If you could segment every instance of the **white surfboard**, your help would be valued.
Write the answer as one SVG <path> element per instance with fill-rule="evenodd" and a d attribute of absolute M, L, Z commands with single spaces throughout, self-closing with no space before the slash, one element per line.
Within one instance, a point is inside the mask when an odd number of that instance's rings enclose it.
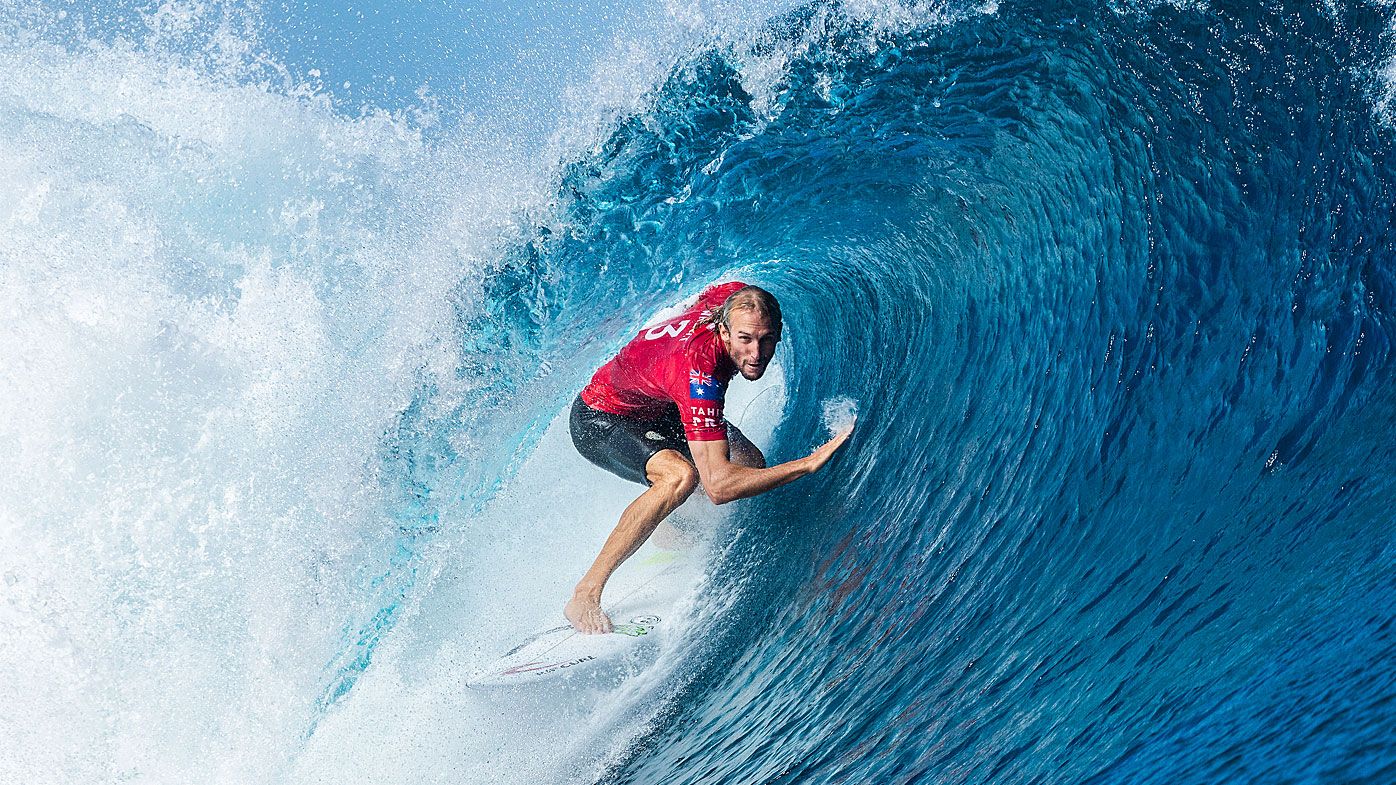
<path fill-rule="evenodd" d="M 603 608 L 613 621 L 614 631 L 608 634 L 584 635 L 565 624 L 534 632 L 498 659 L 482 668 L 465 681 L 467 686 L 477 688 L 519 686 L 536 683 L 568 674 L 592 674 L 614 671 L 641 658 L 673 624 L 674 604 L 693 583 L 695 568 L 686 554 L 646 546 L 617 570 L 605 592 Z"/>

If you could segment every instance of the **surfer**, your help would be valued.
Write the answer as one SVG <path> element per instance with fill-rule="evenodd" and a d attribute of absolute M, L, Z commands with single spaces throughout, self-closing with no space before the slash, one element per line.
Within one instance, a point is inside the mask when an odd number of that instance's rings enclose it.
<path fill-rule="evenodd" d="M 677 317 L 642 331 L 597 371 L 573 403 L 569 425 L 574 444 L 586 459 L 609 472 L 649 487 L 627 507 L 590 569 L 576 586 L 563 614 L 576 630 L 593 634 L 611 632 L 613 623 L 600 607 L 602 592 L 613 571 L 648 539 L 660 522 L 689 497 L 700 483 L 715 505 L 755 496 L 819 470 L 851 435 L 851 427 L 803 458 L 768 467 L 760 450 L 724 418 L 723 405 L 728 382 L 736 373 L 749 380 L 761 379 L 781 337 L 781 312 L 776 298 L 765 290 L 738 281 L 706 288 L 695 304 Z"/>

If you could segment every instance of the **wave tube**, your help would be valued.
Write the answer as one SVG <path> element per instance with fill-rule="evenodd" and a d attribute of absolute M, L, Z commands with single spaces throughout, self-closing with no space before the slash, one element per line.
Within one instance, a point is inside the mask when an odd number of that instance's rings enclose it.
<path fill-rule="evenodd" d="M 940 782 L 1383 781 L 1392 773 L 1390 520 L 1392 233 L 1390 19 L 1377 7 L 865 4 L 814 3 L 687 29 L 642 75 L 617 77 L 634 103 L 599 107 L 543 175 L 467 134 L 439 143 L 386 115 L 348 121 L 327 108 L 110 47 L 81 53 L 10 37 L 1 118 L 8 163 L 3 325 L 6 355 L 4 432 L 19 444 L 3 480 L 4 673 L 38 671 L 38 694 L 9 687 L 5 728 L 33 751 L 7 765 L 29 778 L 172 780 L 211 759 L 217 780 L 309 781 L 347 768 L 389 781 Z M 860 417 L 853 442 L 822 474 L 733 507 L 689 614 L 689 633 L 660 666 L 614 687 L 506 716 L 447 689 L 485 636 L 471 628 L 486 592 L 520 573 L 565 576 L 588 533 L 560 526 L 523 491 L 541 475 L 581 482 L 550 423 L 590 373 L 650 313 L 723 277 L 758 279 L 784 304 L 783 388 L 766 453 L 794 458 L 822 439 L 825 402 L 851 400 Z M 519 579 L 503 604 L 524 615 L 546 605 L 550 585 Z M 534 184 L 528 206 L 494 188 L 504 172 Z M 570 722 L 564 742 L 508 716 Z M 602 528 L 621 488 L 584 513 Z M 45 705 L 78 705 L 74 734 Z"/>

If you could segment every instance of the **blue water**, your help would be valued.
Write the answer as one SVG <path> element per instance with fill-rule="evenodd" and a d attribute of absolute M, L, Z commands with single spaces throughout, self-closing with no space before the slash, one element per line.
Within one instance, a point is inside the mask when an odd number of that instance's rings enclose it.
<path fill-rule="evenodd" d="M 349 227 L 308 249 L 206 216 L 193 224 L 156 220 L 210 240 L 289 250 L 330 323 L 325 342 L 348 359 L 316 373 L 346 381 L 316 407 L 354 400 L 359 379 L 374 392 L 364 431 L 348 458 L 321 461 L 342 471 L 363 472 L 359 487 L 326 498 L 368 498 L 328 546 L 297 532 L 285 540 L 237 539 L 235 552 L 316 551 L 306 586 L 329 597 L 284 715 L 268 723 L 284 764 L 250 769 L 279 782 L 307 755 L 348 755 L 347 706 L 397 705 L 445 763 L 400 781 L 498 781 L 533 731 L 479 714 L 504 740 L 484 756 L 484 769 L 450 761 L 452 735 L 421 717 L 448 716 L 462 699 L 414 694 L 410 667 L 400 683 L 374 672 L 400 662 L 394 635 L 437 646 L 461 622 L 423 612 L 421 601 L 454 567 L 488 561 L 539 559 L 528 533 L 481 521 L 526 461 L 540 459 L 545 429 L 589 375 L 651 313 L 717 280 L 740 276 L 776 292 L 785 312 L 784 411 L 766 453 L 778 461 L 797 457 L 826 437 L 819 418 L 822 403 L 843 396 L 857 402 L 859 421 L 850 445 L 819 475 L 735 505 L 712 567 L 712 591 L 732 602 L 644 685 L 645 702 L 663 707 L 641 725 L 613 735 L 615 718 L 578 708 L 596 746 L 619 743 L 598 766 L 557 775 L 562 780 L 618 783 L 1382 783 L 1396 781 L 1396 139 L 1391 9 L 1372 5 L 1002 3 L 994 7 L 811 3 L 743 19 L 747 27 L 688 31 L 627 107 L 579 125 L 585 144 L 555 144 L 556 159 L 521 163 L 537 196 L 506 207 L 469 248 L 455 238 L 453 202 L 496 178 L 434 186 L 438 164 L 471 162 L 440 130 L 363 176 L 383 213 L 363 214 L 326 174 L 304 174 L 330 225 Z M 91 769 L 163 782 L 162 753 L 109 741 L 100 718 L 125 716 L 142 698 L 116 697 L 96 709 L 93 735 L 113 750 Z M 401 244 L 423 232 L 433 284 L 363 304 L 357 298 L 414 275 Z M 152 568 L 132 566 L 109 581 L 139 604 L 188 589 L 189 581 L 137 583 Z M 300 486 L 267 500 L 268 509 L 299 509 Z M 236 637 L 193 636 L 196 652 Z M 303 513 L 333 533 L 323 504 Z M 8 128 L 28 127 L 26 110 L 9 110 Z M 364 246 L 392 261 L 349 261 Z M 254 607 L 280 625 L 275 597 Z"/>

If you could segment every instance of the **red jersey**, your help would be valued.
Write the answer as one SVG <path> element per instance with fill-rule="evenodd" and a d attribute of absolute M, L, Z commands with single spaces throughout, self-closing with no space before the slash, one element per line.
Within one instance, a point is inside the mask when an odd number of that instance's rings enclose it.
<path fill-rule="evenodd" d="M 691 441 L 713 441 L 727 438 L 723 406 L 727 386 L 736 369 L 714 327 L 698 323 L 703 317 L 723 304 L 728 297 L 745 286 L 743 282 L 730 282 L 710 287 L 700 294 L 696 303 L 677 317 L 643 330 L 623 348 L 617 356 L 601 367 L 581 394 L 583 401 L 592 408 L 613 414 L 641 419 L 656 419 L 668 413 L 670 406 L 677 406 L 687 439 Z"/>

